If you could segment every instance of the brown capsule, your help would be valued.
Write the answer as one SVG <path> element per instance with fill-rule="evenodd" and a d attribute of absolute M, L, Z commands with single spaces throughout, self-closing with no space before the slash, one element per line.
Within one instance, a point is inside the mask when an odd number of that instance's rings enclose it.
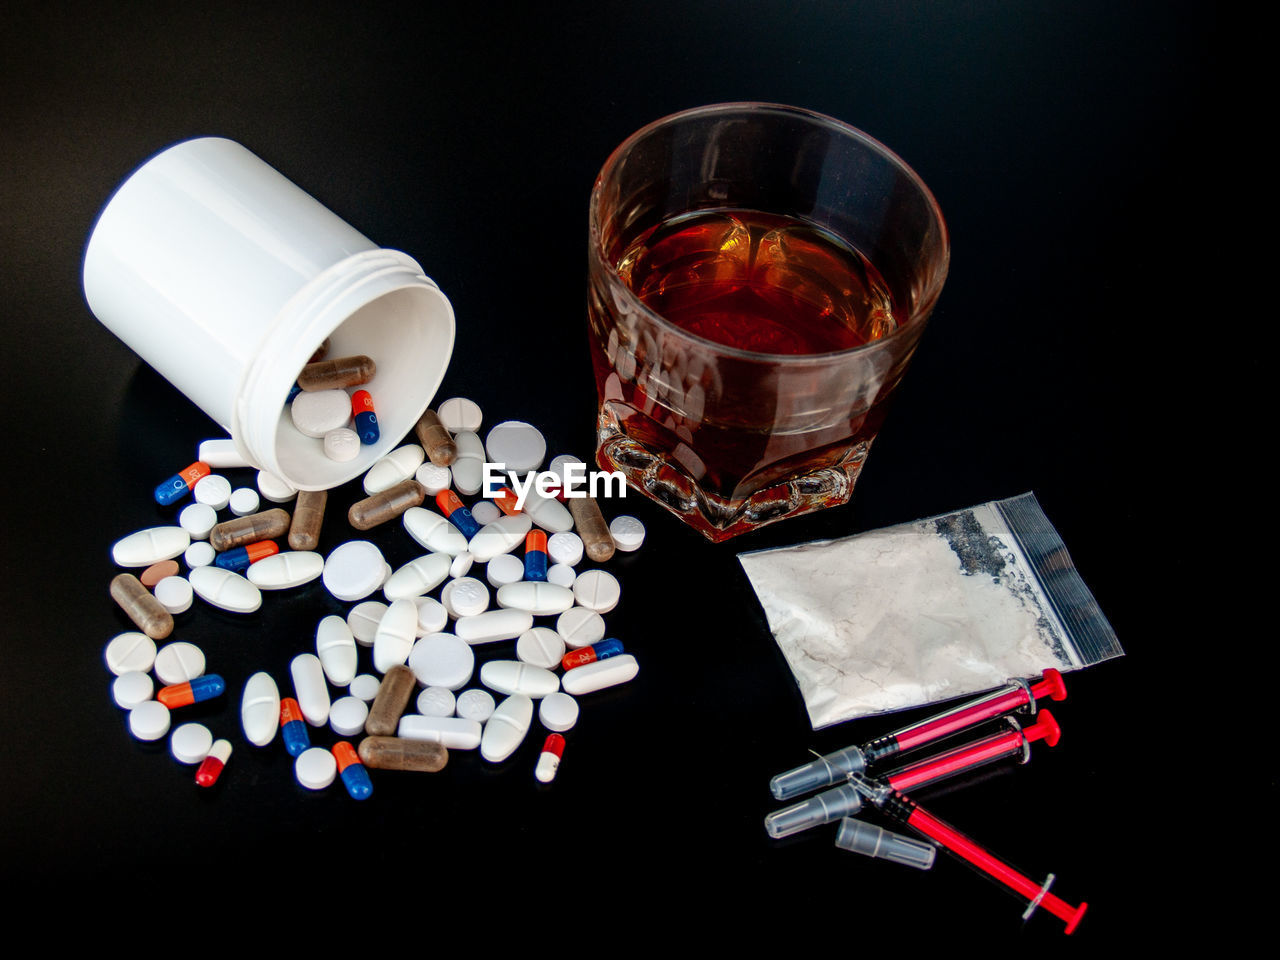
<path fill-rule="evenodd" d="M 331 340 L 327 336 L 316 349 L 308 363 L 314 363 L 324 359 L 327 355 L 331 346 Z"/>
<path fill-rule="evenodd" d="M 288 535 L 288 542 L 290 549 L 298 551 L 314 551 L 318 545 L 327 501 L 327 491 L 299 491 L 297 498 Z"/>
<path fill-rule="evenodd" d="M 430 461 L 437 466 L 448 466 L 453 463 L 457 453 L 457 447 L 451 436 L 435 412 L 429 409 L 424 412 L 415 425 L 416 434 Z"/>
<path fill-rule="evenodd" d="M 173 617 L 134 575 L 124 573 L 115 577 L 110 583 L 110 593 L 112 597 L 140 630 L 152 639 L 162 639 L 168 637 L 174 629 Z"/>
<path fill-rule="evenodd" d="M 592 561 L 605 562 L 613 556 L 615 549 L 614 541 L 595 498 L 587 497 L 567 497 L 566 501 L 575 523 L 575 530 L 583 542 L 586 554 Z"/>
<path fill-rule="evenodd" d="M 140 574 L 138 578 L 142 585 L 148 588 L 152 588 L 161 580 L 167 577 L 177 575 L 179 571 L 179 564 L 173 560 L 164 560 L 151 565 Z"/>
<path fill-rule="evenodd" d="M 365 726 L 365 732 L 371 736 L 392 736 L 397 731 L 400 718 L 407 706 L 416 684 L 416 677 L 410 668 L 401 663 L 391 667 L 384 676 L 369 711 Z"/>
<path fill-rule="evenodd" d="M 376 374 L 376 365 L 370 357 L 361 355 L 308 363 L 298 375 L 297 384 L 304 391 L 312 392 L 333 389 L 339 389 L 366 384 L 372 380 Z"/>
<path fill-rule="evenodd" d="M 284 536 L 290 528 L 291 520 L 289 513 L 279 507 L 269 510 L 241 517 L 216 525 L 210 532 L 209 541 L 216 551 L 221 552 L 243 545 L 261 540 L 275 539 Z"/>
<path fill-rule="evenodd" d="M 398 770 L 420 772 L 436 772 L 444 768 L 448 760 L 448 750 L 439 743 L 394 737 L 371 736 L 365 738 L 359 745 L 358 754 L 362 763 L 372 769 Z"/>
<path fill-rule="evenodd" d="M 409 509 L 420 505 L 425 497 L 425 489 L 415 480 L 411 479 L 403 481 L 388 489 L 357 502 L 351 506 L 348 516 L 351 526 L 358 530 L 367 530 L 400 516 Z"/>

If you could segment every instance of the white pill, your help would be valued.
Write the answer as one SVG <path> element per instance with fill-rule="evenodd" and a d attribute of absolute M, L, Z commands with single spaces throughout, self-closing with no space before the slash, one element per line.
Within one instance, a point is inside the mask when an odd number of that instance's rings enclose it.
<path fill-rule="evenodd" d="M 193 600 L 193 590 L 191 584 L 185 577 L 175 575 L 161 579 L 153 589 L 154 596 L 170 614 L 178 614 L 186 611 L 191 607 Z"/>
<path fill-rule="evenodd" d="M 170 747 L 172 755 L 181 763 L 192 765 L 202 762 L 210 751 L 213 741 L 212 735 L 208 728 L 198 723 L 186 723 L 176 728 L 170 738 Z"/>
<path fill-rule="evenodd" d="M 184 642 L 173 642 L 160 649 L 156 655 L 154 666 L 155 674 L 162 684 L 167 685 L 186 683 L 204 674 L 206 663 L 205 656 L 200 648 L 192 644 Z"/>
<path fill-rule="evenodd" d="M 559 478 L 561 490 L 566 488 L 566 470 L 568 464 L 578 464 L 582 466 L 581 474 L 575 472 L 575 477 L 581 478 L 585 476 L 585 464 L 581 459 L 571 455 L 560 455 L 552 459 L 548 467 L 548 472 Z"/>
<path fill-rule="evenodd" d="M 457 696 L 455 711 L 457 716 L 483 723 L 491 717 L 495 708 L 495 702 L 493 696 L 487 691 L 475 688 L 465 691 Z"/>
<path fill-rule="evenodd" d="M 416 701 L 418 713 L 425 716 L 450 717 L 454 715 L 456 701 L 454 693 L 447 688 L 438 686 L 430 686 L 423 689 L 419 694 Z"/>
<path fill-rule="evenodd" d="M 412 478 L 425 459 L 425 450 L 417 444 L 409 444 L 395 449 L 379 460 L 367 471 L 363 479 L 363 486 L 366 493 L 372 495 L 383 491 Z"/>
<path fill-rule="evenodd" d="M 565 642 L 556 631 L 546 627 L 535 627 L 523 633 L 517 640 L 516 653 L 518 659 L 531 665 L 546 669 L 553 669 L 559 666 L 566 649 Z"/>
<path fill-rule="evenodd" d="M 164 526 L 140 530 L 117 541 L 112 548 L 113 562 L 122 567 L 146 567 L 163 560 L 172 559 L 184 553 L 191 542 L 190 534 L 180 526 Z"/>
<path fill-rule="evenodd" d="M 614 575 L 602 570 L 590 570 L 582 573 L 576 578 L 572 590 L 577 603 L 584 607 L 603 614 L 615 608 L 620 598 L 620 586 Z"/>
<path fill-rule="evenodd" d="M 160 701 L 148 700 L 129 711 L 128 722 L 132 735 L 139 740 L 148 741 L 158 740 L 168 732 L 170 725 L 170 712 Z"/>
<path fill-rule="evenodd" d="M 388 604 L 378 601 L 365 601 L 358 604 L 349 611 L 346 620 L 354 638 L 360 645 L 371 646 L 376 634 L 377 628 L 388 608 Z"/>
<path fill-rule="evenodd" d="M 353 737 L 362 733 L 368 716 L 369 708 L 365 701 L 355 696 L 346 696 L 334 701 L 329 711 L 329 725 L 334 732 L 343 737 Z"/>
<path fill-rule="evenodd" d="M 260 497 L 256 491 L 246 486 L 233 491 L 229 501 L 230 512 L 236 516 L 246 516 L 258 512 L 260 504 Z"/>
<path fill-rule="evenodd" d="M 429 597 L 415 599 L 418 615 L 417 633 L 419 637 L 445 630 L 448 622 L 448 614 L 444 606 L 436 599 Z"/>
<path fill-rule="evenodd" d="M 140 671 L 130 671 L 119 675 L 113 683 L 112 689 L 113 697 L 117 705 L 125 709 L 132 709 L 152 698 L 154 691 L 154 683 L 149 675 Z"/>
<path fill-rule="evenodd" d="M 497 602 L 501 607 L 525 610 L 537 616 L 557 615 L 568 610 L 574 603 L 574 592 L 568 588 L 546 582 L 524 581 L 501 587 L 497 593 Z"/>
<path fill-rule="evenodd" d="M 216 511 L 224 509 L 228 506 L 232 490 L 231 482 L 219 474 L 209 474 L 198 481 L 193 491 L 194 497 L 197 503 L 210 506 Z"/>
<path fill-rule="evenodd" d="M 407 715 L 400 718 L 397 731 L 399 737 L 440 743 L 448 749 L 467 750 L 476 748 L 481 744 L 482 728 L 478 722 L 458 717 L 434 717 L 418 715 Z"/>
<path fill-rule="evenodd" d="M 406 530 L 413 539 L 427 550 L 453 556 L 467 551 L 467 538 L 442 515 L 429 509 L 421 507 L 412 507 L 403 514 L 402 521 Z"/>
<path fill-rule="evenodd" d="M 465 577 L 470 570 L 474 562 L 474 559 L 469 552 L 464 551 L 453 558 L 449 572 L 450 577 L 455 579 Z"/>
<path fill-rule="evenodd" d="M 386 561 L 378 548 L 368 541 L 359 540 L 346 542 L 334 549 L 326 559 L 322 577 L 326 589 L 337 599 L 348 602 L 362 600 L 381 586 L 386 578 Z"/>
<path fill-rule="evenodd" d="M 311 726 L 320 727 L 327 723 L 331 702 L 322 665 L 318 657 L 312 654 L 300 654 L 291 661 L 290 671 L 296 698 L 306 720 Z"/>
<path fill-rule="evenodd" d="M 349 462 L 357 457 L 361 451 L 362 445 L 358 435 L 351 429 L 344 427 L 339 427 L 325 433 L 323 437 L 323 449 L 326 457 L 336 462 Z"/>
<path fill-rule="evenodd" d="M 531 699 L 527 696 L 516 694 L 506 698 L 498 707 L 485 725 L 480 748 L 481 754 L 489 762 L 500 762 L 510 757 L 523 741 L 532 722 L 533 707 Z"/>
<path fill-rule="evenodd" d="M 470 508 L 473 519 L 482 526 L 497 520 L 503 515 L 501 510 L 491 500 L 479 500 Z"/>
<path fill-rule="evenodd" d="M 636 518 L 629 515 L 620 515 L 611 522 L 609 528 L 617 549 L 626 552 L 636 551 L 642 544 L 645 538 L 645 526 Z"/>
<path fill-rule="evenodd" d="M 505 469 L 522 475 L 541 466 L 546 456 L 546 442 L 542 434 L 533 425 L 520 421 L 505 421 L 494 426 L 486 436 L 485 447 L 491 462 L 505 464 Z"/>
<path fill-rule="evenodd" d="M 353 696 L 365 702 L 370 702 L 375 699 L 380 686 L 380 680 L 372 674 L 360 674 L 354 678 L 348 688 L 348 692 Z"/>
<path fill-rule="evenodd" d="M 564 533 L 572 530 L 574 523 L 572 516 L 565 506 L 555 499 L 544 497 L 532 488 L 527 493 L 522 511 L 531 517 L 534 523 L 551 534 Z"/>
<path fill-rule="evenodd" d="M 156 656 L 156 646 L 154 641 L 141 632 L 132 631 L 117 635 L 106 646 L 104 652 L 105 661 L 110 671 L 118 676 L 128 672 L 148 672 L 152 669 Z"/>
<path fill-rule="evenodd" d="M 433 590 L 448 577 L 453 558 L 444 553 L 430 553 L 411 561 L 393 573 L 383 586 L 383 591 L 388 600 L 415 599 L 424 595 Z"/>
<path fill-rule="evenodd" d="M 193 570 L 198 567 L 208 566 L 213 563 L 216 557 L 216 552 L 207 541 L 200 541 L 192 544 L 184 553 L 184 561 L 189 569 Z"/>
<path fill-rule="evenodd" d="M 487 611 L 478 615 L 459 618 L 453 627 L 458 638 L 468 644 L 480 644 L 515 638 L 533 626 L 533 615 L 525 611 L 510 609 Z"/>
<path fill-rule="evenodd" d="M 485 612 L 489 606 L 489 590 L 479 579 L 463 577 L 449 582 L 441 592 L 441 601 L 451 616 L 458 618 L 476 616 Z"/>
<path fill-rule="evenodd" d="M 451 486 L 452 474 L 450 467 L 437 465 L 428 461 L 419 466 L 415 472 L 414 477 L 423 487 L 428 497 L 432 497 Z"/>
<path fill-rule="evenodd" d="M 280 717 L 280 697 L 278 688 L 273 678 L 265 672 L 256 672 L 246 682 L 241 701 L 241 723 L 247 740 L 256 746 L 262 747 L 270 743 L 276 735 Z"/>
<path fill-rule="evenodd" d="M 554 563 L 549 566 L 547 572 L 547 582 L 566 587 L 571 588 L 577 576 L 577 572 L 573 566 L 562 563 Z"/>
<path fill-rule="evenodd" d="M 349 626 L 341 616 L 330 615 L 323 618 L 318 625 L 316 635 L 316 651 L 328 682 L 337 687 L 347 686 L 353 679 L 356 673 L 358 656 L 356 642 Z"/>
<path fill-rule="evenodd" d="M 240 468 L 252 466 L 236 448 L 235 441 L 229 438 L 204 440 L 198 445 L 197 460 L 206 463 L 212 468 Z"/>
<path fill-rule="evenodd" d="M 486 569 L 486 578 L 493 587 L 498 588 L 523 580 L 524 572 L 524 566 L 522 561 L 512 554 L 501 554 L 488 561 Z"/>
<path fill-rule="evenodd" d="M 555 563 L 573 567 L 582 561 L 584 547 L 583 542 L 577 534 L 570 532 L 559 532 L 548 538 L 547 550 L 549 558 Z"/>
<path fill-rule="evenodd" d="M 281 478 L 265 470 L 261 470 L 257 474 L 256 483 L 260 496 L 272 502 L 279 503 L 288 502 L 296 497 L 298 490 Z"/>
<path fill-rule="evenodd" d="M 186 530 L 193 541 L 202 541 L 207 539 L 211 530 L 218 522 L 217 514 L 215 508 L 205 503 L 195 503 L 184 508 L 179 515 L 178 520 L 181 527 Z"/>
<path fill-rule="evenodd" d="M 576 724 L 579 714 L 579 706 L 576 700 L 568 694 L 561 692 L 555 692 L 542 699 L 539 705 L 539 720 L 546 729 L 555 732 L 563 732 L 569 730 Z"/>
<path fill-rule="evenodd" d="M 261 591 L 244 577 L 229 570 L 211 565 L 193 568 L 189 573 L 189 581 L 195 593 L 204 601 L 214 606 L 231 612 L 250 613 L 259 609 L 262 601 Z"/>
<path fill-rule="evenodd" d="M 300 753 L 295 762 L 295 776 L 301 785 L 312 790 L 321 790 L 332 784 L 337 774 L 336 759 L 330 751 L 322 747 L 312 747 Z M 308 396 L 304 393 L 299 396 Z"/>
<path fill-rule="evenodd" d="M 445 400 L 437 409 L 437 414 L 443 424 L 450 433 L 455 435 L 462 431 L 478 432 L 483 420 L 482 410 L 476 403 L 466 398 L 456 397 Z"/>
<path fill-rule="evenodd" d="M 392 602 L 380 622 L 373 641 L 373 658 L 375 671 L 385 674 L 392 666 L 405 663 L 415 644 L 417 623 L 417 610 L 415 602 L 409 599 L 399 599 Z"/>
<path fill-rule="evenodd" d="M 468 545 L 468 550 L 477 562 L 486 562 L 501 554 L 508 553 L 523 543 L 532 525 L 531 519 L 522 514 L 501 517 L 486 525 L 472 537 Z"/>
<path fill-rule="evenodd" d="M 331 431 L 345 427 L 351 419 L 351 399 L 345 390 L 333 389 L 312 392 L 304 391 L 298 394 L 290 405 L 291 418 L 295 427 L 306 436 L 319 439 Z"/>
<path fill-rule="evenodd" d="M 452 690 L 462 689 L 470 680 L 474 669 L 475 658 L 470 646 L 451 633 L 437 633 L 425 636 L 415 644 L 408 658 L 408 664 L 418 682 L 426 686 L 440 686 Z"/>
<path fill-rule="evenodd" d="M 483 467 L 485 460 L 485 449 L 480 439 L 474 432 L 462 431 L 455 434 L 454 439 L 457 452 L 451 468 L 453 476 L 453 483 L 458 492 L 472 497 L 480 491 L 483 481 Z"/>
<path fill-rule="evenodd" d="M 591 645 L 604 638 L 606 629 L 604 621 L 600 614 L 584 607 L 572 607 L 561 614 L 556 623 L 556 631 L 564 640 L 567 646 L 575 649 Z"/>
<path fill-rule="evenodd" d="M 535 766 L 535 778 L 540 782 L 546 784 L 554 780 L 560 763 L 560 755 L 544 747 Z"/>
<path fill-rule="evenodd" d="M 278 590 L 295 588 L 318 578 L 322 575 L 325 561 L 321 554 L 308 551 L 286 551 L 263 558 L 251 564 L 246 573 L 247 579 L 261 590 Z"/>
<path fill-rule="evenodd" d="M 504 694 L 521 694 L 534 698 L 540 698 L 558 690 L 560 686 L 559 677 L 551 671 L 518 661 L 508 660 L 495 660 L 483 664 L 480 671 L 480 679 L 483 684 L 491 689 Z"/>
<path fill-rule="evenodd" d="M 570 694 L 579 695 L 626 682 L 634 678 L 638 672 L 638 664 L 631 654 L 620 654 L 615 656 L 571 669 L 565 673 L 562 679 L 563 689 Z"/>

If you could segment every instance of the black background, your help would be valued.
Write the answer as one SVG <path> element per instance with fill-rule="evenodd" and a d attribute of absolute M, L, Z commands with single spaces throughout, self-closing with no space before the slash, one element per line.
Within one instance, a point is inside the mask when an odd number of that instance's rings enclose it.
<path fill-rule="evenodd" d="M 1034 761 L 918 795 L 932 810 L 1038 878 L 1054 870 L 1060 896 L 1092 905 L 1077 937 L 1097 939 L 1142 928 L 1159 904 L 1153 888 L 1190 872 L 1158 835 L 1173 812 L 1134 814 L 1156 767 L 1133 729 L 1150 710 L 1147 681 L 1168 653 L 1146 617 L 1156 598 L 1136 573 L 1154 522 L 1140 503 L 1167 466 L 1147 445 L 1154 425 L 1152 329 L 1185 319 L 1189 218 L 1181 199 L 1199 169 L 1216 23 L 1196 5 L 711 3 L 357 6 L 328 3 L 270 10 L 231 4 L 122 10 L 55 4 L 8 12 L 0 40 L 0 283 L 10 421 L 4 466 L 1 871 L 47 908 L 77 919 L 136 915 L 175 895 L 191 898 L 188 932 L 217 907 L 225 925 L 313 917 L 335 926 L 439 923 L 480 950 L 562 936 L 587 946 L 687 932 L 693 942 L 738 945 L 792 938 L 793 949 L 901 949 L 905 938 L 971 943 L 1061 938 L 1061 923 L 1043 914 L 1022 926 L 1020 905 L 949 858 L 925 874 L 836 851 L 830 829 L 776 843 L 763 833 L 770 775 L 923 714 L 867 720 L 815 734 L 734 555 L 741 550 L 842 535 L 1035 490 L 1129 654 L 1069 677 L 1059 747 L 1036 747 Z M 249 748 L 238 733 L 238 692 L 249 672 L 268 668 L 282 683 L 321 615 L 343 609 L 315 583 L 240 619 L 197 604 L 174 635 L 200 644 L 232 687 L 221 703 L 191 713 L 237 745 L 221 784 L 203 793 L 160 746 L 134 742 L 111 698 L 101 648 L 129 625 L 107 596 L 112 541 L 170 516 L 150 501 L 152 486 L 188 463 L 216 426 L 97 323 L 84 304 L 78 271 L 91 224 L 118 182 L 160 147 L 198 135 L 237 139 L 377 243 L 415 256 L 451 299 L 459 321 L 455 356 L 439 396 L 473 396 L 491 422 L 518 417 L 542 426 L 554 452 L 591 453 L 594 405 L 584 326 L 587 198 L 595 173 L 616 144 L 647 121 L 696 104 L 751 99 L 796 104 L 854 123 L 900 154 L 934 190 L 952 231 L 952 268 L 938 308 L 850 505 L 713 547 L 636 496 L 624 505 L 650 527 L 645 548 L 615 561 L 625 598 L 609 621 L 643 666 L 634 684 L 588 699 L 551 789 L 532 780 L 539 733 L 498 767 L 459 753 L 438 776 L 378 776 L 370 803 L 300 789 L 281 748 Z M 335 493 L 323 550 L 349 538 L 340 519 L 356 490 Z M 418 552 L 397 529 L 377 534 L 394 566 Z"/>

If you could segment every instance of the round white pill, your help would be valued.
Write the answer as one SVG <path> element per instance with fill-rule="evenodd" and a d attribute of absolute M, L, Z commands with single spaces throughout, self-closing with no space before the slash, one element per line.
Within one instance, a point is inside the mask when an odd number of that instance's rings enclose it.
<path fill-rule="evenodd" d="M 423 487 L 428 496 L 432 497 L 446 489 L 451 485 L 452 476 L 451 469 L 446 466 L 439 466 L 428 461 L 419 466 L 415 473 L 415 478 Z"/>
<path fill-rule="evenodd" d="M 450 566 L 449 575 L 454 579 L 465 577 L 473 565 L 474 559 L 470 553 L 464 551 L 454 557 Z"/>
<path fill-rule="evenodd" d="M 229 502 L 230 511 L 236 516 L 246 516 L 258 512 L 260 504 L 260 498 L 257 491 L 247 487 L 238 488 L 232 492 Z"/>
<path fill-rule="evenodd" d="M 437 600 L 430 597 L 422 597 L 415 601 L 418 614 L 418 626 L 417 633 L 419 637 L 444 630 L 448 623 L 448 614 L 446 608 Z"/>
<path fill-rule="evenodd" d="M 582 561 L 584 547 L 583 542 L 577 534 L 570 532 L 559 532 L 548 538 L 547 548 L 548 556 L 554 563 L 575 566 Z"/>
<path fill-rule="evenodd" d="M 437 410 L 437 414 L 442 423 L 452 435 L 462 431 L 474 432 L 478 431 L 483 421 L 482 409 L 470 399 L 455 396 L 441 403 Z"/>
<path fill-rule="evenodd" d="M 338 698 L 331 706 L 328 719 L 330 727 L 340 736 L 347 737 L 356 736 L 362 732 L 369 712 L 366 701 L 354 695 Z"/>
<path fill-rule="evenodd" d="M 130 710 L 151 699 L 154 692 L 154 684 L 149 674 L 139 671 L 130 671 L 119 675 L 113 683 L 112 689 L 113 697 L 119 707 Z"/>
<path fill-rule="evenodd" d="M 451 690 L 458 690 L 469 682 L 474 671 L 475 657 L 472 647 L 451 633 L 436 633 L 424 637 L 415 644 L 408 658 L 408 665 L 419 682 L 426 686 L 441 686 Z"/>
<path fill-rule="evenodd" d="M 572 587 L 577 604 L 603 614 L 615 608 L 620 598 L 620 586 L 614 575 L 602 570 L 590 570 L 578 575 Z"/>
<path fill-rule="evenodd" d="M 482 526 L 486 525 L 498 519 L 501 515 L 501 510 L 492 501 L 486 500 L 480 500 L 471 506 L 471 513 L 474 520 Z"/>
<path fill-rule="evenodd" d="M 191 545 L 184 554 L 184 559 L 189 569 L 194 569 L 212 564 L 216 557 L 216 552 L 207 541 L 200 541 Z"/>
<path fill-rule="evenodd" d="M 295 498 L 297 494 L 297 490 L 281 478 L 265 470 L 260 470 L 257 475 L 257 487 L 262 497 L 272 502 L 280 503 L 287 502 Z"/>
<path fill-rule="evenodd" d="M 458 717 L 482 723 L 486 722 L 494 712 L 496 705 L 494 698 L 489 692 L 478 688 L 474 688 L 465 691 L 457 696 L 455 709 Z"/>
<path fill-rule="evenodd" d="M 199 763 L 204 760 L 212 746 L 213 738 L 208 728 L 198 723 L 186 723 L 176 728 L 171 735 L 170 742 L 171 753 L 179 762 L 190 765 Z"/>
<path fill-rule="evenodd" d="M 575 606 L 561 614 L 556 621 L 556 631 L 564 640 L 567 646 L 575 649 L 591 645 L 604 638 L 606 628 L 603 618 L 599 613 L 581 606 Z"/>
<path fill-rule="evenodd" d="M 545 627 L 535 627 L 521 634 L 516 643 L 516 654 L 518 659 L 531 665 L 548 669 L 553 669 L 559 666 L 566 649 L 565 641 L 555 630 Z"/>
<path fill-rule="evenodd" d="M 569 730 L 576 724 L 579 714 L 579 706 L 577 702 L 571 695 L 561 692 L 555 692 L 543 698 L 539 705 L 539 720 L 546 729 L 555 732 L 563 732 Z"/>
<path fill-rule="evenodd" d="M 447 688 L 436 686 L 430 686 L 423 689 L 417 697 L 416 704 L 418 712 L 425 716 L 448 717 L 454 716 L 456 701 L 454 693 Z"/>
<path fill-rule="evenodd" d="M 488 588 L 479 580 L 471 577 L 463 577 L 446 584 L 441 593 L 441 601 L 450 615 L 456 618 L 467 616 L 473 616 L 483 613 L 488 609 L 490 596 Z"/>
<path fill-rule="evenodd" d="M 380 623 L 388 608 L 388 604 L 378 601 L 363 601 L 351 609 L 347 616 L 347 624 L 357 642 L 365 646 L 371 646 Z"/>
<path fill-rule="evenodd" d="M 324 437 L 329 432 L 346 426 L 351 419 L 351 399 L 345 390 L 334 389 L 311 392 L 305 391 L 298 394 L 290 405 L 291 418 L 295 427 L 306 436 L 319 439 Z"/>
<path fill-rule="evenodd" d="M 355 459 L 361 451 L 361 442 L 358 435 L 350 429 L 343 426 L 325 433 L 323 439 L 323 449 L 326 456 L 336 462 L 348 462 Z"/>
<path fill-rule="evenodd" d="M 157 583 L 153 591 L 155 597 L 170 614 L 178 614 L 184 612 L 190 608 L 193 601 L 194 593 L 190 583 L 185 577 L 175 575 L 164 578 Z"/>
<path fill-rule="evenodd" d="M 489 561 L 486 568 L 486 578 L 493 587 L 497 588 L 523 580 L 524 574 L 524 566 L 522 561 L 517 557 L 511 554 L 500 554 Z"/>
<path fill-rule="evenodd" d="M 337 773 L 336 760 L 330 751 L 322 747 L 311 747 L 298 756 L 295 762 L 295 775 L 301 785 L 312 790 L 321 790 L 333 783 Z"/>
<path fill-rule="evenodd" d="M 131 733 L 137 739 L 147 741 L 158 740 L 170 730 L 170 711 L 160 701 L 148 700 L 129 711 L 128 721 Z"/>
<path fill-rule="evenodd" d="M 117 635 L 107 645 L 104 652 L 105 661 L 112 673 L 118 676 L 127 672 L 148 672 L 152 669 L 156 656 L 156 646 L 154 641 L 141 632 L 132 631 Z"/>
<path fill-rule="evenodd" d="M 354 678 L 348 688 L 350 695 L 363 701 L 370 702 L 375 699 L 380 685 L 380 680 L 372 674 L 360 674 Z"/>
<path fill-rule="evenodd" d="M 548 467 L 548 471 L 559 478 L 561 490 L 565 487 L 565 479 L 566 465 L 570 463 L 582 464 L 584 473 L 580 475 L 585 477 L 585 464 L 581 459 L 571 455 L 560 455 L 552 459 Z"/>
<path fill-rule="evenodd" d="M 546 442 L 540 431 L 530 424 L 520 421 L 506 421 L 491 428 L 485 439 L 485 449 L 491 462 L 504 464 L 506 470 L 521 474 L 537 469 L 544 461 L 546 454 Z"/>
<path fill-rule="evenodd" d="M 164 685 L 171 685 L 185 683 L 204 674 L 206 664 L 205 657 L 200 647 L 184 642 L 175 642 L 168 644 L 159 650 L 155 658 L 154 669 L 156 676 Z"/>
<path fill-rule="evenodd" d="M 197 482 L 193 492 L 197 504 L 203 504 L 212 507 L 215 511 L 224 509 L 228 506 L 232 490 L 231 482 L 219 474 L 209 474 Z"/>
<path fill-rule="evenodd" d="M 571 588 L 577 576 L 577 572 L 573 566 L 561 563 L 554 563 L 547 568 L 547 581 L 563 587 Z"/>
<path fill-rule="evenodd" d="M 189 533 L 193 541 L 203 541 L 207 539 L 211 530 L 218 522 L 216 509 L 209 504 L 201 502 L 189 505 L 183 509 L 179 515 L 178 521 L 180 526 Z"/>
<path fill-rule="evenodd" d="M 629 515 L 620 515 L 611 522 L 609 528 L 617 549 L 626 552 L 636 551 L 642 544 L 645 537 L 645 526 L 636 518 Z"/>
<path fill-rule="evenodd" d="M 358 540 L 345 543 L 334 549 L 327 557 L 322 578 L 326 589 L 337 599 L 350 602 L 364 599 L 384 582 L 388 574 L 388 566 L 379 549 L 369 541 Z"/>

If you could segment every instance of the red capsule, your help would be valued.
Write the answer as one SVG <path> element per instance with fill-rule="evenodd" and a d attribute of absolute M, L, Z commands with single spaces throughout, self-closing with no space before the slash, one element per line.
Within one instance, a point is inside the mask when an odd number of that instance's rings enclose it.
<path fill-rule="evenodd" d="M 218 739 L 212 746 L 209 753 L 198 768 L 195 777 L 196 784 L 203 787 L 211 787 L 217 782 L 232 751 L 232 745 L 226 739 Z"/>

